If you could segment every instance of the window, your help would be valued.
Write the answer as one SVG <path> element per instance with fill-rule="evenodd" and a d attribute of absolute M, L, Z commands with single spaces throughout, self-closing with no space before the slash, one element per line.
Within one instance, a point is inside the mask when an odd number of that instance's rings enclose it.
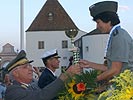
<path fill-rule="evenodd" d="M 53 14 L 54 13 L 50 12 L 48 14 L 48 19 L 49 21 L 53 20 Z"/>
<path fill-rule="evenodd" d="M 86 46 L 86 52 L 89 52 L 89 48 L 90 47 Z"/>
<path fill-rule="evenodd" d="M 68 41 L 67 40 L 63 40 L 62 43 L 62 48 L 68 48 Z"/>
<path fill-rule="evenodd" d="M 44 49 L 44 41 L 38 41 L 38 49 Z"/>

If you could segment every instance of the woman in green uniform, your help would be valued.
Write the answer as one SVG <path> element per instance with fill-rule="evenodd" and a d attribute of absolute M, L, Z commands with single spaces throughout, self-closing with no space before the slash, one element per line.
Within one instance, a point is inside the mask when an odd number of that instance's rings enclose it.
<path fill-rule="evenodd" d="M 102 1 L 104 2 L 99 2 L 89 7 L 90 13 L 93 18 L 93 19 L 97 24 L 97 28 L 103 33 L 109 33 L 109 36 L 105 50 L 105 57 L 107 61 L 107 66 L 103 64 L 99 64 L 85 60 L 80 60 L 79 64 L 80 63 L 84 68 L 92 68 L 97 70 L 101 70 L 102 72 L 101 74 L 97 76 L 97 81 L 105 80 L 109 80 L 109 79 L 123 71 L 123 70 L 128 69 L 133 70 L 133 40 L 126 30 L 123 29 L 120 25 L 120 21 L 118 15 L 117 16 L 118 3 L 114 1 Z"/>

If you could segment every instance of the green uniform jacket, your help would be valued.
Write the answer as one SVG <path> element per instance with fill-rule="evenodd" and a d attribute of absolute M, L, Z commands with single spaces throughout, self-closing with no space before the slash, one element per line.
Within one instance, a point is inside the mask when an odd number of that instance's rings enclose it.
<path fill-rule="evenodd" d="M 122 62 L 123 64 L 121 72 L 122 71 L 126 69 L 130 69 L 133 70 L 133 40 L 131 36 L 126 31 L 120 27 L 118 28 L 117 28 L 113 31 L 111 41 L 109 46 L 107 50 L 107 54 L 106 55 L 108 63 L 108 67 L 110 67 L 112 63 L 112 62 L 116 61 L 118 62 Z"/>
<path fill-rule="evenodd" d="M 5 100 L 50 100 L 58 95 L 59 91 L 63 89 L 64 85 L 64 82 L 62 80 L 58 79 L 57 79 L 50 84 L 44 88 L 42 89 L 36 89 L 26 86 L 15 81 L 16 82 L 12 83 L 14 84 L 8 87 L 7 88 L 5 96 Z"/>

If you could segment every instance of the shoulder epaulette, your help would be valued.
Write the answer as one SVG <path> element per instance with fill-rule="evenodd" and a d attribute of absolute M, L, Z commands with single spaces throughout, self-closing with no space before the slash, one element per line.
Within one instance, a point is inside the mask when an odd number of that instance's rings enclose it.
<path fill-rule="evenodd" d="M 25 89 L 29 88 L 27 86 L 22 84 L 21 87 Z"/>
<path fill-rule="evenodd" d="M 118 29 L 115 29 L 114 33 L 113 31 L 113 36 L 115 36 L 119 34 Z"/>

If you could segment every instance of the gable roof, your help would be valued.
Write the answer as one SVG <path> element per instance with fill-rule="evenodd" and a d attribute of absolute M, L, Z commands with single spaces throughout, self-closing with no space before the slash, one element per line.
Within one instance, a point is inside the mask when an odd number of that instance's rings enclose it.
<path fill-rule="evenodd" d="M 96 29 L 95 29 L 90 32 L 82 36 L 82 37 L 90 35 L 99 35 L 108 34 L 110 33 L 101 33 L 100 30 Z"/>
<path fill-rule="evenodd" d="M 69 16 L 61 5 L 58 1 L 59 0 L 47 0 L 46 2 L 36 17 L 33 21 L 29 28 L 28 27 L 27 31 L 54 31 L 61 30 L 74 29 L 78 29 L 77 27 Z"/>
<path fill-rule="evenodd" d="M 17 54 L 14 50 L 14 46 L 12 46 L 12 45 L 8 43 L 4 45 L 2 49 L 2 52 L 0 52 L 0 56 L 16 56 Z"/>

